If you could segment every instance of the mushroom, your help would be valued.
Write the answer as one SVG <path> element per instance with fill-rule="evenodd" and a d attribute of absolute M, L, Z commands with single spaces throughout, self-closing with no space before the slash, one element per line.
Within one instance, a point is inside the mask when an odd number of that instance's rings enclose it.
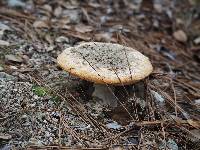
<path fill-rule="evenodd" d="M 96 42 L 86 42 L 74 47 L 67 48 L 58 56 L 57 61 L 60 67 L 67 71 L 73 75 L 85 80 L 89 81 L 94 82 L 95 91 L 94 91 L 93 95 L 101 99 L 106 103 L 107 100 L 112 106 L 117 104 L 115 95 L 112 91 L 115 86 L 120 86 L 129 85 L 134 83 L 148 76 L 152 72 L 153 68 L 151 63 L 148 58 L 138 51 L 132 48 L 128 47 L 119 44 Z"/>

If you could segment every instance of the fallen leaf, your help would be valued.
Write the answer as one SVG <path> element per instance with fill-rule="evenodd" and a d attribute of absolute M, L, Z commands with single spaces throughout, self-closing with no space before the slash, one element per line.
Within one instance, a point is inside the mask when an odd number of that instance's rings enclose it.
<path fill-rule="evenodd" d="M 196 128 L 200 128 L 200 126 L 199 122 L 192 120 L 193 119 L 188 119 L 187 122 L 192 126 Z"/>
<path fill-rule="evenodd" d="M 110 33 L 99 33 L 95 34 L 95 40 L 100 41 L 111 42 L 112 40 L 112 34 Z"/>
<path fill-rule="evenodd" d="M 57 25 L 56 27 L 60 29 L 60 28 L 63 29 L 67 29 L 68 30 L 72 28 L 70 27 L 72 26 L 66 25 L 70 23 L 70 19 L 68 17 L 64 17 L 64 18 L 58 20 Z"/>
<path fill-rule="evenodd" d="M 62 33 L 67 35 L 68 37 L 72 36 L 73 37 L 87 41 L 90 41 L 91 39 L 91 37 L 89 35 L 77 32 L 69 31 L 64 31 L 63 29 Z"/>
<path fill-rule="evenodd" d="M 92 26 L 88 26 L 81 24 L 77 25 L 76 24 L 75 29 L 78 33 L 79 32 L 83 33 L 90 32 L 94 29 L 93 28 Z"/>
<path fill-rule="evenodd" d="M 49 25 L 45 22 L 47 21 L 37 20 L 33 23 L 33 27 L 36 28 L 49 28 Z"/>

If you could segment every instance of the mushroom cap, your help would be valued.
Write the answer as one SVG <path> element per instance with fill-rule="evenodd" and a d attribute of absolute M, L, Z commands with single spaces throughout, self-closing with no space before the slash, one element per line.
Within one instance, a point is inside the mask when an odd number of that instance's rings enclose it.
<path fill-rule="evenodd" d="M 93 82 L 101 84 L 126 85 L 134 83 L 148 76 L 152 72 L 153 68 L 151 63 L 148 58 L 138 51 L 132 48 L 117 44 L 108 43 L 94 42 L 86 42 L 74 47 L 67 48 L 58 56 L 57 61 L 60 67 L 67 71 L 73 75 L 77 76 L 80 78 Z"/>

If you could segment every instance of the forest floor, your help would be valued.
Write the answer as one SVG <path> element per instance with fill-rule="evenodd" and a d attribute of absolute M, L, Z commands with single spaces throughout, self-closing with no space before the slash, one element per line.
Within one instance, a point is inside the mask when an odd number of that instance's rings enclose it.
<path fill-rule="evenodd" d="M 164 149 L 175 150 L 200 149 L 200 5 L 198 0 L 101 0 L 85 0 L 81 1 L 75 0 L 50 0 L 0 0 L 0 149 L 4 150 L 15 149 L 99 149 Z M 148 56 L 155 69 L 149 77 L 132 86 L 130 96 L 115 108 L 103 104 L 90 96 L 87 89 L 89 85 L 59 68 L 56 62 L 56 58 L 64 49 L 78 44 L 85 41 L 95 41 L 117 43 L 134 48 Z"/>

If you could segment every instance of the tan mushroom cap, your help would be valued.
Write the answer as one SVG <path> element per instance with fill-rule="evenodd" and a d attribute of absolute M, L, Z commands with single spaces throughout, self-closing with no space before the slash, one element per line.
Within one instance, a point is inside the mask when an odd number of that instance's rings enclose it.
<path fill-rule="evenodd" d="M 79 45 L 75 47 L 71 47 L 66 49 L 58 56 L 57 61 L 60 66 L 65 70 L 74 75 L 86 80 L 93 82 L 102 84 L 125 85 L 134 83 L 148 76 L 152 72 L 153 68 L 151 63 L 148 58 L 138 51 L 132 48 L 117 44 L 108 43 L 94 42 L 88 42 Z"/>

